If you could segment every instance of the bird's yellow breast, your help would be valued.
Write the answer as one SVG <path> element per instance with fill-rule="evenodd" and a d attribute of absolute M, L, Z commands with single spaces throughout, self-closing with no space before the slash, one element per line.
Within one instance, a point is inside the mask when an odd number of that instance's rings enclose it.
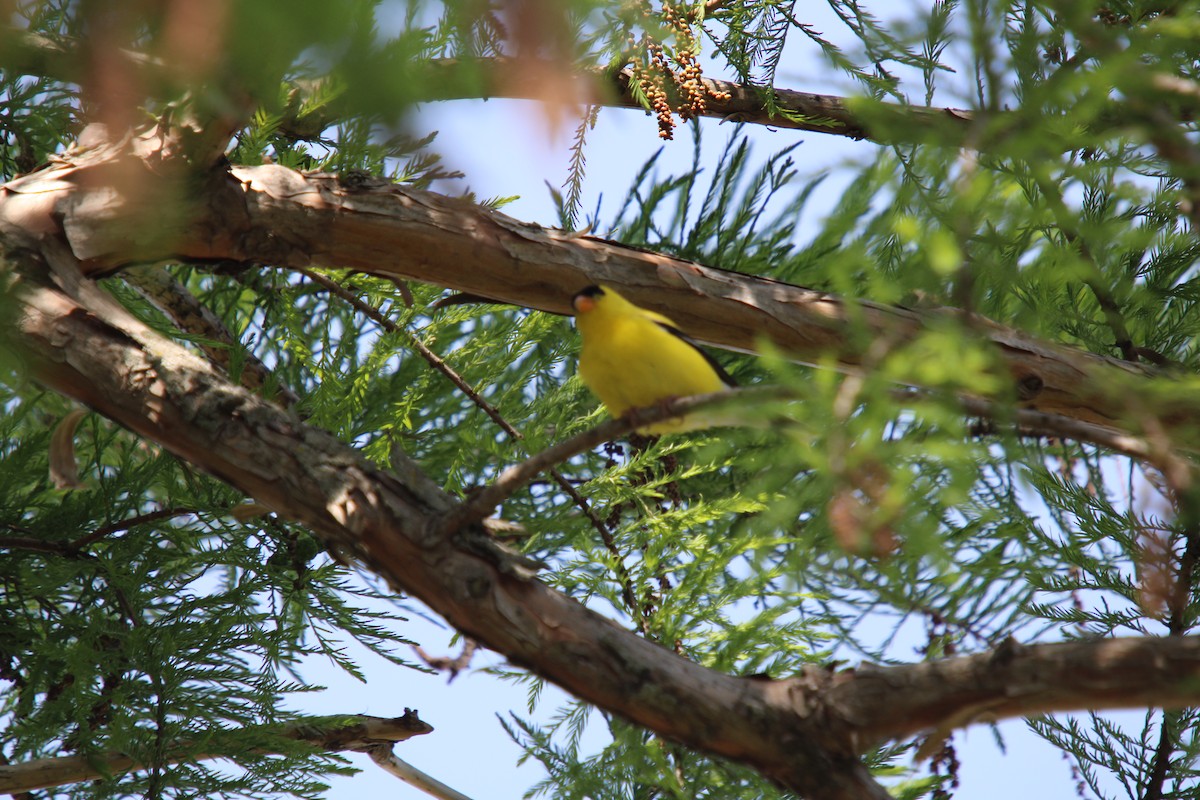
<path fill-rule="evenodd" d="M 579 367 L 581 377 L 614 416 L 619 416 L 632 408 L 650 406 L 670 398 L 718 391 L 727 388 L 707 360 L 689 343 L 661 327 L 656 321 L 640 315 L 603 313 L 598 311 L 578 317 L 577 323 L 583 339 Z"/>

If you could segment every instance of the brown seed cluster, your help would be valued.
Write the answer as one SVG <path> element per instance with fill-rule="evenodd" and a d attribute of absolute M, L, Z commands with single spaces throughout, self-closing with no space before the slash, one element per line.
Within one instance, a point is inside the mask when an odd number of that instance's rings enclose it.
<path fill-rule="evenodd" d="M 672 0 L 663 0 L 660 14 L 665 37 L 674 40 L 670 51 L 663 41 L 654 40 L 648 33 L 642 35 L 640 54 L 634 59 L 633 77 L 649 101 L 657 119 L 660 139 L 672 140 L 676 114 L 683 123 L 705 112 L 708 98 L 729 100 L 728 93 L 716 91 L 705 84 L 697 56 L 700 48 L 695 29 L 695 17 L 690 3 L 677 3 Z"/>

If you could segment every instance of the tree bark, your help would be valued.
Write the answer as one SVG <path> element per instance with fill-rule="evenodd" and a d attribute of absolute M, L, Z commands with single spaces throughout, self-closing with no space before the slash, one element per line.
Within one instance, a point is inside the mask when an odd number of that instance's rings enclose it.
<path fill-rule="evenodd" d="M 1179 376 L 1169 378 L 1157 369 L 1048 342 L 953 308 L 918 310 L 844 298 L 750 275 L 735 273 L 589 236 L 542 228 L 459 200 L 374 179 L 340 179 L 329 175 L 306 175 L 275 165 L 206 172 L 203 193 L 196 195 L 191 184 L 163 188 L 164 180 L 135 159 L 91 154 L 8 183 L 0 197 L 0 221 L 38 232 L 60 215 L 67 242 L 88 276 L 99 277 L 134 263 L 171 259 L 303 267 L 314 265 L 346 267 L 395 278 L 430 283 L 498 301 L 565 314 L 575 291 L 591 283 L 610 283 L 639 304 L 668 315 L 694 338 L 717 347 L 752 353 L 764 338 L 800 362 L 827 363 L 832 357 L 842 369 L 857 370 L 869 346 L 883 339 L 896 347 L 933 328 L 953 324 L 989 343 L 1012 378 L 1010 396 L 988 399 L 1120 431 L 1156 436 L 1166 449 L 1200 450 L 1200 392 Z M 163 215 L 164 198 L 183 204 L 187 213 Z M 120 184 L 98 182 L 113 170 L 124 177 Z M 122 194 L 119 186 L 137 187 L 138 195 Z"/>
<path fill-rule="evenodd" d="M 369 464 L 354 450 L 217 375 L 205 362 L 139 324 L 77 272 L 64 249 L 49 246 L 48 269 L 66 292 L 27 270 L 18 290 L 23 309 L 14 346 L 27 357 L 30 374 L 44 385 L 78 400 L 243 491 L 262 504 L 310 528 L 346 556 L 361 560 L 400 589 L 425 602 L 461 631 L 589 701 L 690 746 L 756 766 L 781 784 L 814 799 L 887 798 L 887 793 L 871 780 L 845 735 L 802 702 L 799 714 L 787 692 L 768 691 L 772 684 L 735 678 L 708 670 L 622 628 L 531 578 L 522 563 L 498 550 L 480 525 L 454 531 L 442 523 L 457 506 L 437 489 L 421 481 L 405 483 Z"/>

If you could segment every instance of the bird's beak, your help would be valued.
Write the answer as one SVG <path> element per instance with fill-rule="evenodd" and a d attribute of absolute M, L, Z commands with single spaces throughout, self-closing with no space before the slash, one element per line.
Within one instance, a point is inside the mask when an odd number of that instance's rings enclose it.
<path fill-rule="evenodd" d="M 588 313 L 595 307 L 596 303 L 593 297 L 583 294 L 579 294 L 574 297 L 572 301 L 573 308 L 577 315 Z"/>

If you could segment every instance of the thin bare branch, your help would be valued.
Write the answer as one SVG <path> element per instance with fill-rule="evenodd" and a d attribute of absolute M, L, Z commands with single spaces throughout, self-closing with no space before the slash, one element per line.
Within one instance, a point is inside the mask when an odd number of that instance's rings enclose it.
<path fill-rule="evenodd" d="M 449 366 L 444 360 L 408 329 L 396 324 L 378 309 L 363 301 L 353 292 L 343 287 L 334 280 L 307 268 L 300 268 L 298 272 L 349 304 L 359 312 L 389 333 L 400 336 L 436 371 L 442 375 L 493 421 L 498 427 L 515 440 L 523 440 L 523 435 L 502 416 L 499 411 L 490 403 L 456 371 Z"/>
<path fill-rule="evenodd" d="M 702 78 L 708 97 L 703 115 L 711 118 L 888 143 L 910 142 L 926 139 L 933 129 L 945 131 L 944 138 L 954 141 L 964 140 L 975 114 L 968 110 L 894 104 L 872 104 L 869 115 L 855 110 L 853 98 L 799 91 L 791 89 L 749 86 L 728 81 Z M 577 74 L 577 95 L 587 104 L 646 111 L 630 88 L 633 71 L 626 69 L 613 73 L 596 67 Z M 493 58 L 474 66 L 478 73 L 488 79 L 483 91 L 489 97 L 540 99 L 538 82 L 531 80 L 539 71 L 521 68 L 513 59 Z M 427 67 L 429 78 L 425 83 L 432 99 L 447 100 L 479 96 L 480 86 L 456 91 L 458 84 L 445 79 L 462 66 L 456 59 L 433 61 Z M 547 62 L 547 68 L 560 69 L 560 65 Z"/>
<path fill-rule="evenodd" d="M 961 397 L 960 402 L 968 413 L 1002 424 L 1008 422 L 1015 424 L 1017 435 L 1051 437 L 1097 445 L 1108 450 L 1152 465 L 1166 476 L 1171 486 L 1182 488 L 1190 486 L 1200 468 L 1195 461 L 1184 457 L 1170 449 L 1169 445 L 1153 437 L 1137 437 L 1118 430 L 1058 415 L 1027 409 L 1012 409 L 975 397 Z"/>
<path fill-rule="evenodd" d="M 931 126 L 940 126 L 962 138 L 973 118 L 972 112 L 960 109 L 884 104 L 872 112 L 872 123 L 851 108 L 853 102 L 848 98 L 793 90 L 746 86 L 736 83 L 705 78 L 704 83 L 710 95 L 704 115 L 712 118 L 886 142 L 909 141 L 927 134 Z M 549 70 L 558 75 L 563 64 L 550 60 L 542 70 L 525 60 L 497 57 L 466 64 L 457 58 L 428 61 L 406 86 L 406 100 L 444 100 L 501 97 L 542 100 L 546 95 L 540 78 Z M 14 45 L 6 60 L 13 72 L 43 75 L 77 83 L 87 70 L 75 55 L 75 44 L 66 39 L 55 41 L 39 35 L 19 35 L 10 37 Z M 631 70 L 614 72 L 596 68 L 580 70 L 576 76 L 576 94 L 584 103 L 646 111 L 630 90 Z M 159 74 L 165 66 L 158 60 L 127 48 L 111 48 L 109 55 L 115 61 L 120 59 L 133 74 Z M 295 129 L 307 132 L 319 132 L 347 111 L 330 106 L 327 118 L 313 119 L 313 114 Z M 463 68 L 485 80 L 485 84 L 464 84 L 452 78 Z M 718 10 L 723 3 L 710 3 L 709 13 Z M 774 112 L 765 99 L 772 95 Z M 281 127 L 293 127 L 286 119 Z M 299 86 L 300 91 L 314 87 Z"/>
<path fill-rule="evenodd" d="M 560 442 L 503 471 L 494 482 L 450 513 L 446 524 L 452 528 L 477 522 L 488 516 L 502 503 L 548 468 L 626 434 L 639 427 L 666 419 L 676 418 L 712 406 L 795 398 L 797 394 L 784 387 L 765 386 L 739 388 L 710 394 L 679 398 L 608 421 Z M 1090 443 L 1153 465 L 1173 480 L 1171 484 L 1187 487 L 1198 468 L 1195 463 L 1143 439 L 1108 428 L 1056 415 L 1024 409 L 1014 409 L 975 397 L 962 397 L 960 401 L 967 413 L 999 423 L 1012 423 L 1020 435 L 1052 437 Z M 900 402 L 919 400 L 925 396 L 908 392 L 896 394 Z"/>
<path fill-rule="evenodd" d="M 726 402 L 743 395 L 751 399 L 786 396 L 786 391 L 777 387 L 757 387 L 673 399 L 653 407 L 637 409 L 618 418 L 609 420 L 539 452 L 523 462 L 508 468 L 491 484 L 454 511 L 446 523 L 453 529 L 466 525 L 474 524 L 491 514 L 502 502 L 526 485 L 540 473 L 579 454 L 631 432 L 637 428 L 657 422 L 684 416 L 699 409 Z"/>
<path fill-rule="evenodd" d="M 25 536 L 0 536 L 0 549 L 23 550 L 61 555 L 66 553 L 66 547 L 63 543 L 50 541 L 35 537 Z"/>
<path fill-rule="evenodd" d="M 95 542 L 119 532 L 126 531 L 136 526 L 181 516 L 193 515 L 197 513 L 196 509 L 184 507 L 171 507 L 141 514 L 105 525 L 88 534 L 82 536 L 66 545 L 69 550 L 77 552 Z"/>
<path fill-rule="evenodd" d="M 407 783 L 440 800 L 472 800 L 467 796 L 457 791 L 397 757 L 390 745 L 383 744 L 372 748 L 367 751 L 373 761 L 386 771 Z"/>
<path fill-rule="evenodd" d="M 127 530 L 135 526 L 170 518 L 195 514 L 196 509 L 178 507 L 157 510 L 106 525 L 71 541 L 60 541 L 48 540 L 30 536 L 18 537 L 0 537 L 0 548 L 24 549 L 61 555 L 68 557 L 79 557 L 88 546 L 113 534 Z"/>
<path fill-rule="evenodd" d="M 390 749 L 392 744 L 434 731 L 432 727 L 420 720 L 415 711 L 406 710 L 402 717 L 386 718 L 361 715 L 342 715 L 313 718 L 294 722 L 282 727 L 262 726 L 262 734 L 272 734 L 330 751 L 367 750 L 381 746 Z M 0 794 L 9 794 L 83 782 L 143 769 L 147 766 L 124 754 L 111 753 L 47 758 L 12 764 L 0 764 Z M 170 748 L 169 764 L 182 760 L 226 758 L 244 751 L 245 735 L 255 729 L 243 729 L 214 734 L 205 753 L 194 753 L 187 741 Z M 221 746 L 222 736 L 230 741 L 227 749 Z M 262 754 L 270 751 L 255 750 Z"/>

